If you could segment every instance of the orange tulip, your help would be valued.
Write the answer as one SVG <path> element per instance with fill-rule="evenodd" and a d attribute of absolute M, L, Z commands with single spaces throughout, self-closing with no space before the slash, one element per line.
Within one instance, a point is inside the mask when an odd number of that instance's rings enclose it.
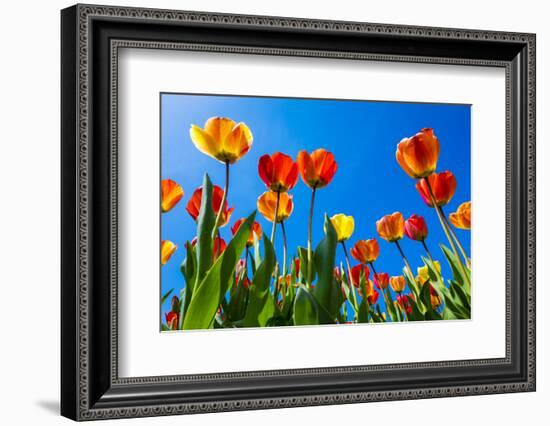
<path fill-rule="evenodd" d="M 229 221 L 234 208 L 228 208 L 227 201 L 224 204 L 222 209 L 221 205 L 224 193 L 223 189 L 218 186 L 214 185 L 212 195 L 212 206 L 215 214 L 217 215 L 220 209 L 223 211 L 220 220 L 219 227 L 225 226 Z M 197 221 L 200 211 L 202 195 L 202 186 L 195 190 L 186 207 L 187 211 L 195 221 Z"/>
<path fill-rule="evenodd" d="M 337 170 L 337 164 L 332 153 L 322 148 L 319 148 L 311 153 L 311 155 L 305 151 L 300 151 L 297 158 L 298 167 L 303 181 L 310 187 L 313 189 L 321 188 L 329 184 L 332 180 Z"/>
<path fill-rule="evenodd" d="M 296 185 L 298 178 L 298 166 L 291 157 L 279 152 L 275 152 L 272 156 L 264 155 L 259 159 L 258 168 L 259 175 L 262 180 L 269 189 L 276 192 L 285 192 L 292 188 Z"/>
<path fill-rule="evenodd" d="M 463 203 L 459 206 L 456 212 L 449 215 L 449 219 L 453 225 L 457 228 L 464 229 L 468 230 L 471 229 L 471 203 L 470 201 Z"/>
<path fill-rule="evenodd" d="M 258 222 L 254 222 L 250 231 L 248 240 L 247 241 L 247 246 L 253 246 L 254 242 L 254 237 L 255 235 L 257 240 L 260 240 L 263 232 L 261 226 Z M 240 227 L 245 221 L 246 219 L 245 218 L 241 218 L 235 223 L 231 229 L 232 233 L 232 235 L 235 235 Z"/>
<path fill-rule="evenodd" d="M 161 211 L 164 213 L 169 211 L 180 201 L 184 194 L 183 188 L 178 184 L 174 181 L 170 179 L 166 179 L 161 181 Z"/>
<path fill-rule="evenodd" d="M 386 215 L 376 222 L 376 226 L 379 236 L 389 242 L 394 242 L 399 240 L 403 237 L 404 231 L 404 219 L 401 213 L 397 212 L 390 215 Z"/>
<path fill-rule="evenodd" d="M 397 293 L 401 293 L 405 288 L 406 284 L 405 278 L 402 276 L 391 276 L 389 280 L 390 285 L 393 291 Z"/>
<path fill-rule="evenodd" d="M 388 287 L 389 283 L 389 275 L 386 273 L 376 273 L 374 276 L 375 280 L 375 284 L 378 289 L 385 289 Z"/>
<path fill-rule="evenodd" d="M 371 263 L 375 261 L 379 255 L 380 249 L 377 240 L 374 238 L 367 240 L 361 240 L 357 241 L 350 251 L 352 257 L 361 263 Z"/>
<path fill-rule="evenodd" d="M 162 240 L 161 243 L 161 264 L 164 265 L 167 263 L 176 250 L 178 246 L 171 241 L 167 240 Z"/>
<path fill-rule="evenodd" d="M 257 201 L 257 207 L 260 212 L 268 221 L 273 222 L 275 214 L 277 196 L 277 192 L 267 191 L 260 196 Z M 293 205 L 292 196 L 284 192 L 279 194 L 280 197 L 276 223 L 280 223 L 286 220 L 291 214 L 293 210 Z"/>
<path fill-rule="evenodd" d="M 422 198 L 427 205 L 434 208 L 433 202 L 426 179 L 428 179 L 429 185 L 433 192 L 437 206 L 445 206 L 452 198 L 455 192 L 457 184 L 455 176 L 450 171 L 445 171 L 440 173 L 431 175 L 427 178 L 422 179 L 417 182 L 416 187 Z"/>
<path fill-rule="evenodd" d="M 415 135 L 409 138 L 405 138 L 397 145 L 396 156 L 397 161 L 404 171 L 413 178 L 417 179 L 426 177 L 430 175 L 435 171 L 439 155 L 440 147 L 439 142 L 432 129 L 428 128 L 424 128 Z"/>
<path fill-rule="evenodd" d="M 442 301 L 441 297 L 439 295 L 433 286 L 430 283 L 430 289 L 429 287 L 430 293 L 430 300 L 432 307 L 432 309 L 436 309 L 441 305 Z"/>
<path fill-rule="evenodd" d="M 191 125 L 190 136 L 197 149 L 209 156 L 223 163 L 232 164 L 241 158 L 250 150 L 253 140 L 253 136 L 249 128 L 243 123 L 237 123 L 229 118 L 221 117 L 212 117 L 207 120 L 203 129 L 195 125 Z"/>

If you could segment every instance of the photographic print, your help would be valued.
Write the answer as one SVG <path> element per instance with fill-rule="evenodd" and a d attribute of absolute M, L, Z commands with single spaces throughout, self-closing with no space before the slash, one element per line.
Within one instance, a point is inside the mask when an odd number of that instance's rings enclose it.
<path fill-rule="evenodd" d="M 293 326 L 344 325 L 470 319 L 471 293 L 471 105 L 449 104 L 172 93 L 160 93 L 160 125 L 161 164 L 160 189 L 160 329 L 164 331 Z"/>

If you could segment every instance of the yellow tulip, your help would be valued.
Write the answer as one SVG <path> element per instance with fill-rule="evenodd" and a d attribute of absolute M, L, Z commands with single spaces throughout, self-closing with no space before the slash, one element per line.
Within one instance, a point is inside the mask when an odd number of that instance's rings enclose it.
<path fill-rule="evenodd" d="M 343 214 L 337 214 L 329 218 L 337 233 L 338 242 L 342 242 L 348 240 L 354 232 L 354 218 L 351 216 L 347 216 Z"/>
<path fill-rule="evenodd" d="M 176 250 L 178 246 L 171 241 L 167 240 L 163 240 L 162 242 L 161 240 L 161 264 L 164 265 L 167 263 Z"/>
<path fill-rule="evenodd" d="M 223 163 L 227 163 L 232 164 L 244 156 L 250 150 L 253 140 L 253 136 L 249 128 L 243 123 L 237 123 L 229 118 L 221 117 L 212 117 L 207 120 L 203 129 L 195 125 L 191 125 L 190 134 L 191 140 L 200 151 Z"/>
<path fill-rule="evenodd" d="M 421 283 L 422 284 L 429 280 L 429 273 L 427 265 L 420 267 L 417 268 L 417 281 Z M 441 271 L 440 261 L 433 261 L 434 265 L 436 269 L 440 274 Z"/>

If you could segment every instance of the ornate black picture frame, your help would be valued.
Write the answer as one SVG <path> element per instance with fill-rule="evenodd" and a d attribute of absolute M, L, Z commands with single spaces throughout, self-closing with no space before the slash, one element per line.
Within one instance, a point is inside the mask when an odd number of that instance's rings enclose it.
<path fill-rule="evenodd" d="M 343 22 L 85 5 L 78 5 L 62 10 L 62 122 L 62 272 L 61 295 L 62 339 L 61 414 L 75 420 L 84 420 L 270 408 L 529 391 L 535 391 L 535 35 L 516 33 Z M 117 101 L 117 52 L 120 47 L 171 49 L 369 60 L 502 67 L 506 72 L 507 133 L 506 196 L 506 354 L 505 358 L 388 365 L 336 367 L 180 376 L 118 378 L 117 337 Z"/>

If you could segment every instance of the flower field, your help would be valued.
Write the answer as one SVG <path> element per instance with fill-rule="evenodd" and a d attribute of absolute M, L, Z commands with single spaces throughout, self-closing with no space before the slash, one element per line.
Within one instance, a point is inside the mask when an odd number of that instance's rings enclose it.
<path fill-rule="evenodd" d="M 318 202 L 324 198 L 338 200 L 338 194 L 331 193 L 334 177 L 346 173 L 346 160 L 340 160 L 322 140 L 317 149 L 292 152 L 260 152 L 256 167 L 248 172 L 247 178 L 259 180 L 265 191 L 252 195 L 247 216 L 236 217 L 232 201 L 232 188 L 240 183 L 233 178 L 232 170 L 253 150 L 262 150 L 262 146 L 254 143 L 255 128 L 226 117 L 212 116 L 203 123 L 189 123 L 189 132 L 181 135 L 180 142 L 210 158 L 210 166 L 196 187 L 185 188 L 169 175 L 161 181 L 161 215 L 174 215 L 176 206 L 184 204 L 186 213 L 177 219 L 195 222 L 195 232 L 184 245 L 172 242 L 176 238 L 163 230 L 161 245 L 161 274 L 168 268 L 178 268 L 184 285 L 181 290 L 175 286 L 164 291 L 159 302 L 170 306 L 162 318 L 162 331 L 228 328 L 470 319 L 471 297 L 471 262 L 468 245 L 462 242 L 461 234 L 471 230 L 471 201 L 461 199 L 455 212 L 446 209 L 455 195 L 458 182 L 451 169 L 440 168 L 440 151 L 446 148 L 437 136 L 438 129 L 424 128 L 395 142 L 395 157 L 378 159 L 384 162 L 395 162 L 411 184 L 402 190 L 414 192 L 425 207 L 423 211 L 403 213 L 392 209 L 391 202 L 383 202 L 386 213 L 371 219 L 372 234 L 356 230 L 356 220 L 367 221 L 360 211 L 341 211 L 336 201 L 330 212 L 319 211 Z M 296 205 L 307 207 L 307 218 L 300 219 L 300 225 L 299 245 L 289 246 L 288 222 L 292 220 Z M 401 266 L 394 270 L 382 270 L 380 266 L 383 256 L 395 257 Z M 406 253 L 411 244 L 421 250 L 421 256 L 409 258 Z M 223 172 L 224 180 L 213 184 L 210 171 Z M 315 223 L 322 223 L 322 238 L 314 241 Z M 430 240 L 436 226 L 444 237 L 439 241 Z M 182 264 L 173 264 L 177 252 L 184 252 Z M 307 196 L 295 197 L 298 186 L 307 190 Z"/>

